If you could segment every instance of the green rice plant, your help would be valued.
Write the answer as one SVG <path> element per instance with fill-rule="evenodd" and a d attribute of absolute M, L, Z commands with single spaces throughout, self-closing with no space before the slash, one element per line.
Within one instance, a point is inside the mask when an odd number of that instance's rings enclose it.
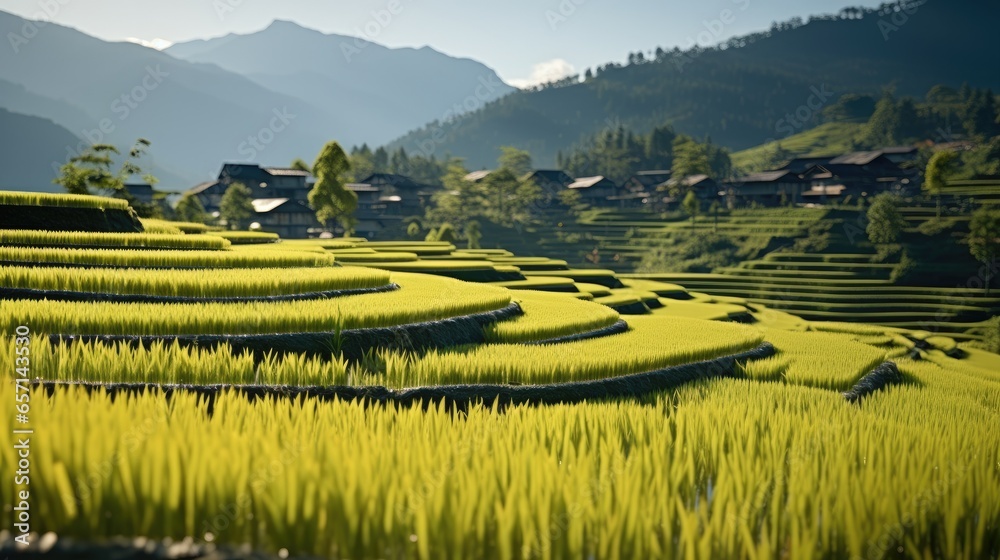
<path fill-rule="evenodd" d="M 344 329 L 392 326 L 497 310 L 510 304 L 509 292 L 502 289 L 432 276 L 400 274 L 391 275 L 391 280 L 400 284 L 402 288 L 391 292 L 345 296 L 330 299 L 277 302 L 156 304 L 150 303 L 72 302 L 19 300 L 15 301 L 0 300 L 0 332 L 11 335 L 19 325 L 29 323 L 34 332 L 54 334 L 167 335 L 288 333 L 293 332 L 328 332 Z"/>
<path fill-rule="evenodd" d="M 612 289 L 601 285 L 582 282 L 576 282 L 575 284 L 578 290 L 589 293 L 596 298 L 599 297 L 604 297 L 612 295 Z M 537 278 L 536 276 L 531 278 Z"/>
<path fill-rule="evenodd" d="M 389 273 L 373 269 L 330 267 L 294 268 L 212 269 L 168 270 L 89 268 L 23 267 L 0 266 L 0 286 L 11 288 L 125 295 L 139 295 L 211 298 L 276 296 L 386 286 L 389 282 Z"/>
<path fill-rule="evenodd" d="M 416 254 L 405 252 L 362 252 L 338 251 L 334 253 L 340 262 L 345 263 L 359 263 L 390 264 L 406 262 L 416 262 L 420 259 Z M 420 261 L 429 263 L 431 262 L 436 263 L 440 261 Z"/>
<path fill-rule="evenodd" d="M 217 232 L 208 232 L 207 235 L 220 237 L 227 240 L 234 245 L 261 244 L 277 243 L 281 240 L 277 233 L 248 231 L 219 231 Z"/>
<path fill-rule="evenodd" d="M 0 205 L 27 206 L 46 206 L 72 208 L 83 208 L 124 210 L 129 209 L 128 200 L 86 195 L 40 193 L 30 192 L 8 191 L 0 190 Z"/>
<path fill-rule="evenodd" d="M 572 279 L 559 277 L 532 276 L 521 280 L 515 280 L 491 282 L 492 285 L 499 286 L 514 290 L 536 290 L 566 292 L 577 292 L 578 288 Z"/>
<path fill-rule="evenodd" d="M 726 321 L 735 315 L 746 313 L 746 307 L 729 304 L 718 304 L 710 302 L 698 301 L 676 300 L 665 298 L 659 298 L 662 307 L 651 310 L 654 315 L 668 316 L 717 321 Z"/>
<path fill-rule="evenodd" d="M 571 278 L 575 281 L 580 282 L 600 284 L 610 288 L 619 288 L 623 286 L 617 278 L 614 271 L 601 269 L 571 269 L 569 270 L 550 270 L 540 271 L 526 270 L 522 273 L 527 277 L 536 276 L 550 276 Z"/>
<path fill-rule="evenodd" d="M 519 304 L 525 313 L 515 318 L 491 324 L 485 329 L 487 342 L 520 343 L 536 341 L 591 331 L 613 325 L 620 319 L 618 313 L 608 307 L 568 297 L 564 294 L 532 291 L 520 291 L 513 295 L 513 300 Z"/>
<path fill-rule="evenodd" d="M 157 341 L 146 347 L 137 347 L 124 343 L 107 344 L 92 342 L 79 342 L 71 344 L 54 344 L 44 337 L 32 342 L 32 377 L 45 380 L 72 381 L 211 385 L 215 384 L 312 386 L 319 385 L 351 385 L 347 363 L 336 358 L 309 358 L 291 353 L 280 357 L 272 355 L 257 363 L 249 352 L 236 353 L 226 344 L 213 348 L 201 348 Z M 10 340 L 0 362 L 5 371 L 15 372 L 15 344 Z"/>
<path fill-rule="evenodd" d="M 199 234 L 214 231 L 221 231 L 221 228 L 200 223 L 194 222 L 186 222 L 172 221 L 149 218 L 143 218 L 141 221 L 146 231 L 150 233 L 174 233 Z"/>
<path fill-rule="evenodd" d="M 149 218 L 140 219 L 145 233 L 167 234 L 178 235 L 186 233 L 169 221 Z"/>
<path fill-rule="evenodd" d="M 641 372 L 733 354 L 759 345 L 765 339 L 759 330 L 740 324 L 724 324 L 681 318 L 645 316 L 628 316 L 629 331 L 616 335 L 551 345 L 492 344 L 469 348 L 433 351 L 413 360 L 388 369 L 384 380 L 392 386 L 433 385 L 455 383 L 507 383 L 530 384 L 600 379 Z"/>
<path fill-rule="evenodd" d="M 635 294 L 611 294 L 604 296 L 595 296 L 593 302 L 610 307 L 619 307 L 637 305 L 642 303 L 642 298 Z"/>
<path fill-rule="evenodd" d="M 28 266 L 37 264 L 116 267 L 123 268 L 257 268 L 326 267 L 334 265 L 334 257 L 323 253 L 311 253 L 296 251 L 276 251 L 262 252 L 246 246 L 239 246 L 227 251 L 110 249 L 83 249 L 16 247 L 0 246 L 0 262 L 11 265 Z"/>
<path fill-rule="evenodd" d="M 787 359 L 789 364 L 784 373 L 784 378 L 787 382 L 841 391 L 846 391 L 862 377 L 887 359 L 885 348 L 879 348 L 862 343 L 845 336 L 818 332 L 794 332 L 775 329 L 767 329 L 765 338 L 778 349 L 781 357 Z M 836 351 L 829 350 L 836 347 Z"/>
<path fill-rule="evenodd" d="M 203 235 L 182 235 L 135 233 L 56 232 L 23 230 L 0 230 L 0 246 L 64 247 L 69 248 L 123 248 L 146 249 L 221 250 L 231 246 L 228 241 L 219 237 Z"/>
<path fill-rule="evenodd" d="M 258 253 L 266 251 L 274 253 L 298 253 L 327 254 L 331 256 L 336 256 L 319 246 L 301 245 L 288 246 L 287 241 L 283 240 L 279 243 L 266 243 L 236 244 L 232 245 L 231 250 L 252 253 Z"/>
<path fill-rule="evenodd" d="M 996 466 L 1000 456 L 1000 387 L 995 374 L 945 357 L 940 363 L 902 361 L 899 368 L 919 382 L 870 395 L 859 408 L 827 390 L 730 378 L 692 384 L 645 402 L 607 402 L 545 407 L 519 406 L 500 412 L 486 404 L 458 414 L 441 407 L 384 407 L 344 402 L 249 401 L 240 395 L 221 394 L 210 417 L 196 396 L 180 393 L 167 400 L 155 392 L 113 399 L 77 388 L 31 392 L 32 429 L 46 437 L 32 437 L 31 503 L 34 529 L 91 543 L 118 536 L 205 540 L 269 552 L 325 557 L 502 558 L 524 557 L 569 558 L 824 558 L 901 556 L 986 559 L 1000 550 L 1000 476 Z M 0 447 L 0 478 L 13 479 L 17 463 L 16 448 Z M 16 487 L 0 484 L 0 505 L 14 507 Z M 12 414 L 0 415 L 0 431 L 18 428 Z M 0 400 L 13 400 L 15 385 L 2 383 Z"/>
<path fill-rule="evenodd" d="M 381 268 L 387 270 L 403 272 L 422 272 L 468 270 L 494 270 L 494 264 L 488 261 L 443 261 L 417 260 L 408 262 L 404 261 L 382 262 L 355 262 L 360 266 L 369 266 Z M 340 259 L 360 256 L 358 255 L 338 255 Z"/>

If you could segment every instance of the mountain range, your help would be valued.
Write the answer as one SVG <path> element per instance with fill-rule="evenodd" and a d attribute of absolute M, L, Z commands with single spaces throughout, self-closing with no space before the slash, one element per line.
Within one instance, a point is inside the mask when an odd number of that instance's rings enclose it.
<path fill-rule="evenodd" d="M 345 36 L 326 35 L 285 22 L 277 22 L 261 32 L 176 45 L 165 53 L 131 43 L 103 41 L 62 25 L 37 23 L 0 11 L 0 36 L 22 38 L 0 52 L 0 107 L 14 113 L 48 119 L 79 140 L 58 147 L 64 158 L 90 143 L 107 142 L 125 148 L 141 136 L 151 141 L 152 169 L 166 189 L 181 189 L 215 176 L 223 161 L 248 161 L 285 165 L 298 156 L 310 161 L 328 139 L 336 139 L 346 145 L 385 142 L 427 121 L 449 114 L 455 104 L 478 92 L 486 102 L 512 91 L 486 66 L 470 60 L 450 57 L 431 49 L 391 49 Z M 0 177 L 0 187 L 51 191 L 52 167 L 48 165 L 33 168 L 18 184 Z M 5 128 L 5 145 L 15 143 L 12 129 Z M 342 49 L 345 41 L 357 52 L 348 58 Z"/>
<path fill-rule="evenodd" d="M 1000 66 L 994 24 L 1000 16 L 1000 3 L 993 0 L 958 0 L 951 2 L 904 0 L 873 9 L 847 8 L 839 14 L 777 24 L 769 31 L 734 38 L 717 48 L 645 53 L 628 65 L 605 65 L 592 77 L 534 91 L 520 91 L 456 119 L 431 123 L 391 143 L 391 148 L 403 147 L 408 151 L 429 147 L 436 153 L 463 157 L 470 170 L 494 165 L 502 146 L 509 145 L 531 151 L 537 166 L 554 166 L 557 154 L 609 128 L 623 127 L 636 132 L 647 132 L 655 126 L 670 124 L 678 131 L 737 150 L 796 134 L 816 125 L 818 113 L 845 93 L 879 95 L 888 88 L 897 95 L 923 96 L 934 84 L 1000 89 Z"/>

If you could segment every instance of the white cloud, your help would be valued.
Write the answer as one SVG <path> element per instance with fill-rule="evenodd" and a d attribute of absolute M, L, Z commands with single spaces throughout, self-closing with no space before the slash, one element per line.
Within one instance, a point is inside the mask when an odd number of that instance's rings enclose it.
<path fill-rule="evenodd" d="M 575 70 L 574 66 L 565 60 L 560 58 L 549 60 L 533 65 L 530 77 L 523 79 L 513 79 L 509 81 L 510 85 L 519 88 L 523 88 L 530 87 L 558 80 L 574 74 Z"/>
<path fill-rule="evenodd" d="M 162 38 L 155 38 L 151 40 L 146 40 L 138 38 L 130 37 L 126 39 L 126 41 L 139 44 L 145 47 L 157 50 L 163 50 L 173 45 L 173 42 Z"/>

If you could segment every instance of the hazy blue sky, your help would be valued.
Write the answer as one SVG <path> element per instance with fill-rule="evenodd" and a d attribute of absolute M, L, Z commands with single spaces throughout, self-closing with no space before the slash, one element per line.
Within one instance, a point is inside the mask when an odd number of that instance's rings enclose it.
<path fill-rule="evenodd" d="M 483 0 L 0 0 L 0 9 L 26 17 L 56 21 L 106 40 L 182 41 L 257 31 L 276 19 L 287 19 L 324 32 L 357 35 L 390 46 L 431 46 L 445 53 L 477 59 L 496 69 L 503 79 L 519 84 L 536 81 L 543 76 L 583 70 L 610 61 L 623 61 L 629 51 L 720 42 L 731 36 L 768 28 L 771 22 L 809 14 L 835 12 L 847 5 L 876 6 L 880 1 L 862 0 L 510 0 L 488 2 Z"/>

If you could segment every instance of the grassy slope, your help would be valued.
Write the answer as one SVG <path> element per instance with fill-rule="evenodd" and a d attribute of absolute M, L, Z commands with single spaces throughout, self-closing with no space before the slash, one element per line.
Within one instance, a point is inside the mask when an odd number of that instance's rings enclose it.
<path fill-rule="evenodd" d="M 731 157 L 734 167 L 741 169 L 754 169 L 772 153 L 780 145 L 785 150 L 797 156 L 813 157 L 842 154 L 851 151 L 851 142 L 860 132 L 864 124 L 849 122 L 829 122 L 784 138 L 733 153 Z"/>

